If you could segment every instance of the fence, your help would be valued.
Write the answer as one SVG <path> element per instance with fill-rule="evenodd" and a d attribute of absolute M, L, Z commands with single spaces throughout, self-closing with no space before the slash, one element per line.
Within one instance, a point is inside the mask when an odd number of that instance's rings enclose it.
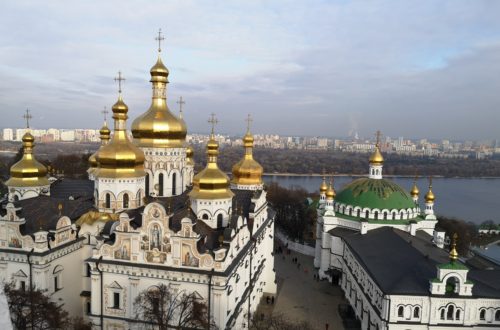
<path fill-rule="evenodd" d="M 304 245 L 294 241 L 288 239 L 288 237 L 284 234 L 276 230 L 275 231 L 275 235 L 284 245 L 288 245 L 288 248 L 293 251 L 306 255 L 311 256 L 315 256 L 315 248 L 307 245 Z"/>

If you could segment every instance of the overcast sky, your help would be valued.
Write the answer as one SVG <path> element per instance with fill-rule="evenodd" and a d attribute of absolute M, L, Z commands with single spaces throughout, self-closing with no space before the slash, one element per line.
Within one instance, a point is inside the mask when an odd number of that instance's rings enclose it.
<path fill-rule="evenodd" d="M 149 69 L 155 62 L 157 45 L 154 39 L 159 27 L 166 33 L 162 57 L 170 71 L 168 95 L 170 108 L 177 113 L 176 99 L 181 95 L 186 99 L 185 116 L 190 132 L 206 132 L 208 115 L 214 111 L 220 120 L 217 131 L 232 134 L 244 134 L 246 114 L 251 113 L 254 118 L 253 129 L 254 133 L 274 133 L 292 135 L 346 136 L 352 131 L 358 131 L 360 136 L 372 136 L 377 129 L 390 136 L 466 139 L 499 139 L 500 133 L 500 1 L 491 0 L 337 1 L 188 1 L 3 1 L 0 5 L 0 127 L 23 127 L 22 114 L 27 107 L 32 110 L 34 128 L 97 128 L 103 123 L 100 112 L 104 106 L 110 108 L 116 99 L 117 87 L 113 80 L 118 70 L 122 71 L 126 79 L 123 90 L 131 119 L 148 109 L 151 95 Z"/>

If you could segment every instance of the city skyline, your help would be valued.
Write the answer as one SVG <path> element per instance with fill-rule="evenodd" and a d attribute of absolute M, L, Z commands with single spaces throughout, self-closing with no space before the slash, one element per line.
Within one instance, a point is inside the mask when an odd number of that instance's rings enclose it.
<path fill-rule="evenodd" d="M 470 3 L 463 1 L 422 1 L 409 6 L 392 1 L 365 3 L 347 1 L 317 2 L 309 6 L 282 1 L 271 3 L 258 2 L 230 4 L 218 2 L 210 6 L 199 2 L 145 3 L 134 2 L 118 6 L 118 2 L 74 4 L 40 4 L 25 2 L 3 4 L 0 16 L 5 23 L 1 33 L 0 102 L 4 127 L 22 126 L 22 115 L 26 108 L 32 108 L 35 126 L 42 128 L 56 127 L 97 128 L 102 124 L 102 106 L 110 107 L 116 99 L 117 87 L 113 80 L 120 69 L 125 74 L 124 98 L 130 108 L 129 118 L 134 119 L 147 108 L 150 101 L 149 69 L 156 59 L 155 35 L 160 26 L 165 33 L 163 61 L 170 70 L 169 107 L 178 114 L 177 98 L 181 95 L 186 99 L 185 118 L 190 132 L 206 132 L 208 113 L 216 112 L 221 122 L 217 130 L 223 133 L 237 135 L 245 131 L 245 114 L 252 113 L 254 120 L 253 131 L 261 134 L 344 136 L 355 130 L 362 136 L 370 136 L 377 128 L 392 136 L 425 136 L 431 139 L 476 140 L 500 138 L 495 124 L 500 120 L 500 94 L 500 66 L 498 61 L 500 50 L 500 4 L 484 1 Z M 25 24 L 19 24 L 18 17 L 23 17 Z"/>

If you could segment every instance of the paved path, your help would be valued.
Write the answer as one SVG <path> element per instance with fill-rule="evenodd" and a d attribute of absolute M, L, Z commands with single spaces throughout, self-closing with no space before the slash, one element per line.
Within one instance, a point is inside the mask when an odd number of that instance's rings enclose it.
<path fill-rule="evenodd" d="M 281 313 L 292 319 L 300 321 L 305 320 L 316 329 L 321 330 L 326 328 L 325 324 L 329 323 L 329 330 L 336 329 L 344 329 L 339 315 L 337 309 L 338 303 L 346 303 L 345 299 L 343 298 L 341 288 L 332 286 L 328 281 L 316 281 L 313 276 L 315 270 L 313 266 L 313 257 L 306 256 L 293 252 L 289 254 L 284 253 L 275 255 L 275 266 L 278 283 L 278 295 L 274 306 L 273 313 L 276 314 Z M 298 269 L 297 264 L 292 262 L 294 257 L 298 258 L 298 263 L 300 263 L 300 269 Z M 265 307 L 266 303 L 264 300 L 261 306 Z"/>

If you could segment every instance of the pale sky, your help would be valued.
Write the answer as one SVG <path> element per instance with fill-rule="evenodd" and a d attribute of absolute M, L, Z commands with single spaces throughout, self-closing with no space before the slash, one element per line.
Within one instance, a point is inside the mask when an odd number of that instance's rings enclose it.
<path fill-rule="evenodd" d="M 161 57 L 170 71 L 168 95 L 169 108 L 177 112 L 176 100 L 181 94 L 186 101 L 185 116 L 189 132 L 207 132 L 209 113 L 215 112 L 220 122 L 217 129 L 221 133 L 244 134 L 247 113 L 254 117 L 253 132 L 292 135 L 346 136 L 351 130 L 357 130 L 361 136 L 372 136 L 377 129 L 390 136 L 466 139 L 500 139 L 500 1 L 486 0 L 298 1 L 215 1 L 164 0 L 160 1 L 4 1 L 0 4 L 0 127 L 23 127 L 23 110 L 30 107 L 33 117 L 32 126 L 36 128 L 99 128 L 102 123 L 101 109 L 106 105 L 109 109 L 116 99 L 117 87 L 113 79 L 120 69 L 126 78 L 123 89 L 125 102 L 130 106 L 130 121 L 149 108 L 151 93 L 149 70 L 156 60 L 157 45 L 154 39 L 159 27 L 166 33 Z"/>

